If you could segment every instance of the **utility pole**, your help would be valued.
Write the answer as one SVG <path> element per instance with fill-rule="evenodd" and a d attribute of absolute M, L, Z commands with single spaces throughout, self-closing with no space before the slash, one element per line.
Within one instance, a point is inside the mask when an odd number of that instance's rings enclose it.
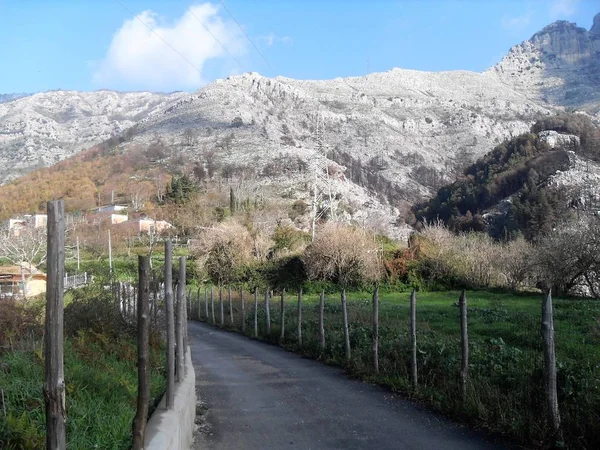
<path fill-rule="evenodd" d="M 109 264 L 109 268 L 111 275 L 112 273 L 112 253 L 111 238 L 111 234 L 109 229 L 108 231 L 108 248 Z"/>
<path fill-rule="evenodd" d="M 80 268 L 80 251 L 79 238 L 77 235 L 76 239 L 76 243 L 77 259 L 77 271 L 79 274 Z"/>

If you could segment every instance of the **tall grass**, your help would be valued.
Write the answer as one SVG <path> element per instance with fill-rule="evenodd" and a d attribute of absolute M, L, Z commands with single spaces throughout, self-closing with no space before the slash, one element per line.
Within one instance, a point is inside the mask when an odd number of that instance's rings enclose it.
<path fill-rule="evenodd" d="M 286 309 L 284 347 L 328 363 L 345 367 L 357 377 L 386 386 L 409 397 L 423 401 L 433 408 L 487 429 L 509 434 L 530 444 L 544 445 L 546 436 L 541 330 L 541 296 L 521 296 L 480 291 L 467 293 L 470 349 L 469 380 L 466 399 L 462 399 L 460 388 L 460 338 L 459 309 L 454 306 L 460 294 L 455 292 L 419 293 L 417 303 L 417 328 L 419 383 L 417 390 L 411 388 L 410 379 L 409 294 L 380 294 L 379 375 L 375 374 L 372 367 L 371 342 L 372 307 L 369 293 L 349 293 L 349 315 L 352 358 L 349 364 L 345 362 L 340 296 L 328 296 L 325 309 L 326 349 L 321 353 L 318 330 L 318 302 L 316 296 L 305 296 L 303 312 L 303 346 L 299 349 L 296 339 L 296 309 L 290 304 L 297 299 L 290 293 L 287 298 L 289 303 Z M 565 438 L 569 448 L 600 448 L 600 303 L 592 301 L 559 299 L 555 301 L 555 323 L 558 367 L 559 401 Z M 271 336 L 265 334 L 263 300 L 259 304 L 260 338 L 279 344 L 279 302 L 271 302 Z M 253 305 L 250 294 L 246 294 L 247 334 L 253 333 Z M 240 303 L 235 297 L 235 323 L 226 327 L 237 331 L 241 330 Z"/>

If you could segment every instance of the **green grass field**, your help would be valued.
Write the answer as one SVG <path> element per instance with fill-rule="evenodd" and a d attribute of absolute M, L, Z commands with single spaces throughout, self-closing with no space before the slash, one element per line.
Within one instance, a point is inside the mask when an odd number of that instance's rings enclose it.
<path fill-rule="evenodd" d="M 69 449 L 106 449 L 123 450 L 131 448 L 131 427 L 136 408 L 137 386 L 137 349 L 134 339 L 108 340 L 102 335 L 82 334 L 65 342 L 65 366 L 67 425 L 67 445 Z M 8 450 L 37 450 L 45 447 L 45 418 L 42 388 L 44 377 L 44 369 L 41 349 L 34 351 L 13 351 L 0 356 L 0 386 L 3 390 L 6 404 L 6 418 L 0 411 L 0 448 Z M 151 352 L 151 406 L 157 403 L 165 388 L 165 381 L 162 371 L 164 350 L 155 347 Z"/>
<path fill-rule="evenodd" d="M 341 305 L 339 296 L 327 296 L 325 314 L 327 344 L 324 352 L 320 351 L 318 333 L 318 296 L 303 296 L 303 347 L 298 349 L 296 338 L 296 296 L 290 293 L 286 295 L 285 336 L 282 346 L 329 363 L 347 367 L 350 372 L 367 381 L 378 383 L 423 402 L 436 409 L 476 425 L 511 435 L 531 445 L 546 445 L 546 435 L 541 328 L 541 295 L 519 295 L 479 291 L 467 292 L 470 360 L 467 400 L 462 400 L 459 381 L 460 355 L 459 309 L 455 305 L 460 292 L 430 292 L 417 294 L 417 326 L 419 385 L 417 390 L 411 389 L 409 375 L 410 342 L 408 326 L 410 293 L 380 293 L 380 329 L 379 350 L 380 372 L 377 376 L 372 369 L 371 343 L 372 306 L 370 293 L 348 292 L 352 360 L 348 365 L 344 358 Z M 600 448 L 600 302 L 571 299 L 554 299 L 554 311 L 558 368 L 559 401 L 565 438 L 568 448 Z M 271 301 L 271 337 L 265 336 L 264 315 L 264 294 L 260 294 L 258 312 L 261 338 L 279 342 L 280 298 L 277 294 Z M 234 325 L 229 324 L 227 297 L 225 292 L 226 327 L 237 330 L 241 328 L 239 293 L 234 296 Z M 253 334 L 253 300 L 247 292 L 246 334 Z M 200 309 L 205 320 L 203 294 Z M 215 315 L 219 323 L 218 307 Z"/>

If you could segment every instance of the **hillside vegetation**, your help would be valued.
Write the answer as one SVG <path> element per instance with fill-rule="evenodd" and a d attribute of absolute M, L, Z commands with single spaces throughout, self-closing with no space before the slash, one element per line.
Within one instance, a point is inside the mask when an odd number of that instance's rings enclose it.
<path fill-rule="evenodd" d="M 465 169 L 463 176 L 455 182 L 440 188 L 435 196 L 427 202 L 416 206 L 414 210 L 417 220 L 434 221 L 439 219 L 457 231 L 486 231 L 495 237 L 510 237 L 520 233 L 531 239 L 552 229 L 559 223 L 568 220 L 574 216 L 571 201 L 580 193 L 554 189 L 547 181 L 558 171 L 564 171 L 570 168 L 569 150 L 573 150 L 576 154 L 595 161 L 600 160 L 600 131 L 587 116 L 575 114 L 563 115 L 542 119 L 535 123 L 530 133 L 520 135 L 499 145 L 492 151 Z M 552 148 L 537 134 L 546 129 L 578 136 L 581 143 L 570 148 Z M 495 210 L 501 214 L 483 215 Z"/>

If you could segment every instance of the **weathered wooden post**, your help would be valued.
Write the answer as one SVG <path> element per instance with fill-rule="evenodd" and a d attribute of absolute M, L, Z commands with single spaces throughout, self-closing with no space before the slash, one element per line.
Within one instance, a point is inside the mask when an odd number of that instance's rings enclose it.
<path fill-rule="evenodd" d="M 467 302 L 465 289 L 461 293 L 459 300 L 460 316 L 461 340 L 461 387 L 463 400 L 466 398 L 467 390 L 469 355 L 467 321 Z"/>
<path fill-rule="evenodd" d="M 417 351 L 416 328 L 416 291 L 417 290 L 413 289 L 410 298 L 410 325 L 411 347 L 411 379 L 413 388 L 416 388 L 418 383 L 417 368 Z"/>
<path fill-rule="evenodd" d="M 199 286 L 197 290 L 197 319 L 200 320 L 201 320 L 201 287 Z"/>
<path fill-rule="evenodd" d="M 167 375 L 166 398 L 166 409 L 174 409 L 175 359 L 175 326 L 173 296 L 172 271 L 172 242 L 168 239 L 165 243 L 165 255 L 164 278 L 165 300 L 167 331 Z"/>
<path fill-rule="evenodd" d="M 46 418 L 46 450 L 66 450 L 66 420 L 63 339 L 64 286 L 65 240 L 64 205 L 63 200 L 47 202 L 47 281 L 45 322 L 44 349 L 44 361 L 45 371 L 44 394 Z"/>
<path fill-rule="evenodd" d="M 182 256 L 180 262 L 179 278 L 177 286 L 176 322 L 176 381 L 181 382 L 184 377 L 184 339 L 185 331 L 184 327 L 185 313 L 184 290 L 185 282 L 185 262 L 182 263 Z M 182 280 L 182 270 L 184 278 Z"/>
<path fill-rule="evenodd" d="M 206 321 L 208 324 L 209 318 L 208 293 L 208 289 L 209 288 L 205 287 L 205 311 Z"/>
<path fill-rule="evenodd" d="M 245 305 L 244 296 L 243 285 L 240 289 L 241 310 L 242 321 L 241 323 L 242 333 L 245 333 L 246 329 L 246 320 Z"/>
<path fill-rule="evenodd" d="M 186 287 L 187 276 L 186 269 L 186 258 L 182 256 L 179 259 L 179 274 L 181 289 L 181 299 L 183 302 L 183 320 L 182 324 L 183 328 L 183 358 L 185 364 L 185 356 L 187 352 L 188 342 L 188 305 L 189 305 Z"/>
<path fill-rule="evenodd" d="M 283 344 L 285 336 L 285 288 L 282 288 L 281 292 L 280 311 L 280 344 Z"/>
<path fill-rule="evenodd" d="M 545 383 L 546 399 L 548 419 L 548 423 L 551 433 L 551 437 L 557 445 L 563 441 L 561 426 L 561 420 L 558 406 L 557 383 L 556 361 L 554 332 L 552 299 L 550 290 L 549 288 L 542 302 L 542 311 L 541 330 L 543 341 Z"/>
<path fill-rule="evenodd" d="M 216 325 L 215 311 L 214 298 L 214 288 L 211 284 L 210 294 L 211 312 L 212 326 Z"/>
<path fill-rule="evenodd" d="M 372 347 L 373 367 L 376 374 L 380 373 L 379 372 L 378 348 L 379 334 L 379 287 L 377 282 L 374 290 L 372 300 L 373 313 L 372 334 Z"/>
<path fill-rule="evenodd" d="M 254 337 L 257 338 L 258 336 L 258 287 L 255 287 L 254 292 Z"/>
<path fill-rule="evenodd" d="M 342 289 L 341 298 L 342 309 L 343 319 L 344 337 L 345 351 L 345 358 L 348 363 L 351 359 L 351 353 L 349 333 L 349 328 L 347 310 L 347 303 L 346 292 L 345 288 Z"/>
<path fill-rule="evenodd" d="M 298 293 L 297 316 L 297 339 L 299 348 L 303 347 L 302 346 L 302 288 L 299 288 Z"/>
<path fill-rule="evenodd" d="M 267 336 L 270 336 L 271 332 L 270 313 L 270 302 L 269 289 L 267 288 L 265 292 L 265 318 L 266 332 Z"/>
<path fill-rule="evenodd" d="M 324 352 L 325 348 L 325 338 L 324 319 L 324 315 L 325 295 L 324 290 L 322 290 L 320 295 L 319 310 L 319 324 L 320 342 L 321 352 Z"/>
<path fill-rule="evenodd" d="M 223 327 L 224 325 L 224 307 L 222 293 L 222 286 L 219 286 L 219 293 L 220 313 L 220 326 Z"/>
<path fill-rule="evenodd" d="M 233 307 L 232 296 L 232 292 L 230 284 L 228 287 L 228 295 L 229 309 L 230 321 L 233 326 L 234 320 Z"/>
<path fill-rule="evenodd" d="M 144 440 L 149 404 L 150 395 L 149 372 L 149 310 L 150 278 L 149 257 L 139 255 L 138 260 L 139 281 L 138 279 L 137 326 L 138 368 L 138 382 L 137 407 L 133 425 L 133 450 L 144 450 Z"/>

